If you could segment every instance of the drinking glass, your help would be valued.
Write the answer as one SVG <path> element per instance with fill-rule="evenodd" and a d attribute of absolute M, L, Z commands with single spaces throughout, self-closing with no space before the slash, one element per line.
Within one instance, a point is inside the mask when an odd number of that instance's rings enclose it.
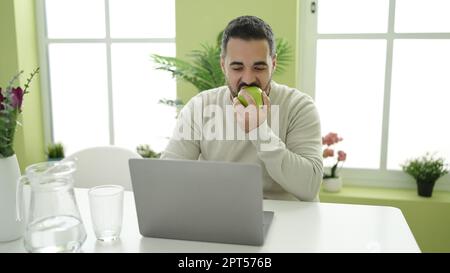
<path fill-rule="evenodd" d="M 119 238 L 122 226 L 123 208 L 123 201 L 124 187 L 117 185 L 101 185 L 90 189 L 88 193 L 89 195 L 90 210 L 93 227 L 97 239 L 101 241 L 113 241 Z"/>

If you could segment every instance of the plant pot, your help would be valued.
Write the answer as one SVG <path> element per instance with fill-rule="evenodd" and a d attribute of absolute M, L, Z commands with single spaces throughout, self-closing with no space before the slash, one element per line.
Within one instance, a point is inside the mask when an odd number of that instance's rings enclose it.
<path fill-rule="evenodd" d="M 416 181 L 417 183 L 417 187 L 418 195 L 420 196 L 427 197 L 431 197 L 432 195 L 433 189 L 436 181 L 428 182 L 430 181 Z"/>
<path fill-rule="evenodd" d="M 23 236 L 24 230 L 24 226 L 23 221 L 16 221 L 16 191 L 17 181 L 20 175 L 20 170 L 16 155 L 5 158 L 0 158 L 0 221 L 1 225 L 0 230 L 0 242 L 5 242 L 15 240 Z"/>
<path fill-rule="evenodd" d="M 324 191 L 329 192 L 338 192 L 341 190 L 342 186 L 342 179 L 339 177 L 335 177 L 337 178 L 324 178 L 322 184 Z"/>

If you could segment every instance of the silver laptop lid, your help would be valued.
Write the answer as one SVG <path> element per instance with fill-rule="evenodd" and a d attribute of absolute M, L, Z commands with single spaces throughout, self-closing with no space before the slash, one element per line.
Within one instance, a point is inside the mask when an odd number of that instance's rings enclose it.
<path fill-rule="evenodd" d="M 138 218 L 140 232 L 143 236 L 190 240 L 256 245 L 262 245 L 264 241 L 262 201 L 263 197 L 261 167 L 254 164 L 202 161 L 145 159 L 130 159 L 129 164 Z"/>

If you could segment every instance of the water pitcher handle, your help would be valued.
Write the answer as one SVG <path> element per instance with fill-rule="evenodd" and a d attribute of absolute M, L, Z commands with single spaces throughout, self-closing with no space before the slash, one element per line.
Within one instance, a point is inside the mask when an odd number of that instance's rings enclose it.
<path fill-rule="evenodd" d="M 16 221 L 22 221 L 24 203 L 23 196 L 23 185 L 25 184 L 29 184 L 29 181 L 27 177 L 26 176 L 22 176 L 18 178 L 16 188 Z"/>

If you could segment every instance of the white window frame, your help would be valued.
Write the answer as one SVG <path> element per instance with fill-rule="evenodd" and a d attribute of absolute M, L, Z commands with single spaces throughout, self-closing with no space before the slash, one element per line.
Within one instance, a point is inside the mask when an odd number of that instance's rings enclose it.
<path fill-rule="evenodd" d="M 380 165 L 379 169 L 345 168 L 341 171 L 345 185 L 380 187 L 393 188 L 416 188 L 414 181 L 410 176 L 401 171 L 387 169 L 387 158 L 389 122 L 392 66 L 393 52 L 393 43 L 394 39 L 450 39 L 450 33 L 394 33 L 395 5 L 396 0 L 389 0 L 388 33 L 342 34 L 317 34 L 317 22 L 318 4 L 318 0 L 300 0 L 299 7 L 299 37 L 298 41 L 299 45 L 299 58 L 297 70 L 299 71 L 300 78 L 298 82 L 299 89 L 315 98 L 316 60 L 316 48 L 318 39 L 383 39 L 387 40 L 386 60 L 384 93 L 382 127 L 382 135 L 380 159 Z M 450 191 L 450 175 L 445 175 L 435 186 L 435 190 Z M 315 12 L 312 11 L 315 5 Z"/>
<path fill-rule="evenodd" d="M 106 45 L 107 75 L 108 104 L 109 126 L 109 145 L 115 145 L 114 130 L 113 100 L 112 85 L 111 46 L 114 43 L 175 43 L 177 38 L 111 38 L 110 34 L 109 5 L 109 0 L 104 0 L 105 12 L 105 38 L 86 38 L 60 39 L 48 38 L 46 19 L 45 0 L 36 0 L 36 20 L 38 39 L 38 50 L 40 69 L 40 73 L 42 96 L 43 121 L 44 129 L 44 140 L 46 145 L 54 142 L 53 127 L 51 92 L 51 80 L 49 72 L 49 66 L 48 49 L 50 44 L 55 43 L 92 43 L 90 44 L 100 43 Z"/>

